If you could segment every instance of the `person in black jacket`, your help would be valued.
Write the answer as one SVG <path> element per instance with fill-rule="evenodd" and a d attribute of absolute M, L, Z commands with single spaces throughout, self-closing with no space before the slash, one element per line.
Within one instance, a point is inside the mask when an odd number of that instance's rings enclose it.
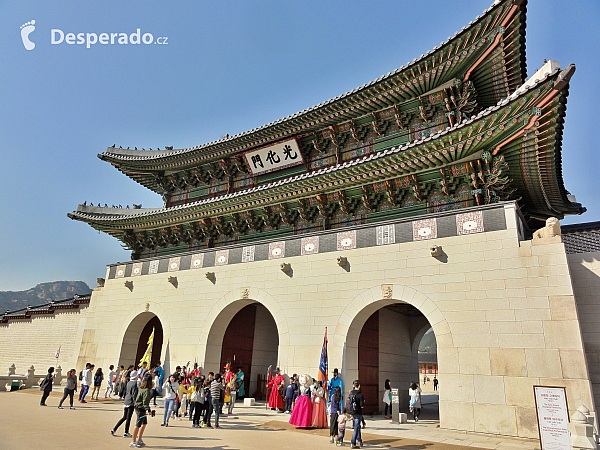
<path fill-rule="evenodd" d="M 363 444 L 361 432 L 361 424 L 363 420 L 363 416 L 362 416 L 365 399 L 363 394 L 360 389 L 360 384 L 359 380 L 354 380 L 353 385 L 354 389 L 350 393 L 348 399 L 348 404 L 351 406 L 350 411 L 353 417 L 353 425 L 354 431 L 351 440 L 351 448 L 359 448 L 358 443 L 361 448 Z"/>
<path fill-rule="evenodd" d="M 40 406 L 47 406 L 45 402 L 49 395 L 52 390 L 52 386 L 54 377 L 54 367 L 50 367 L 47 374 L 40 384 L 40 388 L 43 392 L 43 394 L 40 402 Z"/>
<path fill-rule="evenodd" d="M 130 380 L 127 384 L 125 388 L 124 411 L 123 417 L 121 418 L 110 432 L 114 436 L 116 431 L 123 422 L 125 422 L 125 432 L 123 437 L 132 437 L 129 431 L 131 420 L 134 410 L 134 404 L 137 397 L 138 391 L 137 381 L 138 377 L 138 373 L 136 370 L 132 370 L 129 375 Z"/>

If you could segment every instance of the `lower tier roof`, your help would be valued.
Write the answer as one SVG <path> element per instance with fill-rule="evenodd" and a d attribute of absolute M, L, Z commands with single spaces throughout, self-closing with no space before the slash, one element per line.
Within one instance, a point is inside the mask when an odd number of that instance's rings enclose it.
<path fill-rule="evenodd" d="M 378 183 L 396 181 L 406 177 L 418 184 L 419 178 L 433 170 L 440 170 L 443 179 L 444 169 L 459 163 L 485 159 L 495 171 L 502 157 L 503 173 L 498 172 L 488 183 L 475 165 L 472 183 L 473 192 L 509 184 L 512 191 L 512 198 L 519 201 L 526 218 L 541 220 L 551 216 L 561 218 L 568 214 L 580 214 L 585 211 L 581 204 L 574 202 L 563 184 L 561 161 L 562 129 L 565 115 L 569 81 L 575 69 L 574 64 L 561 71 L 556 62 L 549 62 L 534 77 L 512 95 L 468 120 L 423 139 L 397 147 L 393 147 L 333 166 L 294 176 L 271 183 L 182 205 L 150 210 L 130 210 L 121 212 L 117 209 L 81 206 L 68 216 L 119 238 L 127 231 L 155 230 L 184 225 L 210 218 L 229 218 L 237 214 L 279 205 L 292 205 L 297 202 L 342 191 L 351 194 L 352 189 L 364 188 Z"/>

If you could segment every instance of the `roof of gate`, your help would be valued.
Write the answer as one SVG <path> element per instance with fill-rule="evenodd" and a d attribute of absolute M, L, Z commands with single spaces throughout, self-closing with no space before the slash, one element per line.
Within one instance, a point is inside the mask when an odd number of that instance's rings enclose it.
<path fill-rule="evenodd" d="M 175 171 L 201 163 L 219 159 L 257 147 L 313 132 L 333 124 L 360 117 L 385 107 L 398 103 L 398 98 L 410 99 L 424 94 L 457 76 L 463 77 L 465 71 L 469 72 L 475 55 L 487 58 L 484 47 L 500 46 L 511 49 L 511 55 L 502 60 L 502 64 L 494 67 L 494 71 L 505 70 L 502 86 L 490 82 L 492 71 L 488 65 L 483 63 L 472 73 L 474 78 L 481 76 L 481 80 L 476 82 L 479 102 L 484 107 L 494 106 L 499 99 L 495 98 L 499 90 L 506 90 L 504 97 L 512 94 L 526 79 L 525 36 L 526 0 L 496 0 L 491 6 L 467 26 L 432 50 L 390 73 L 336 97 L 296 113 L 251 130 L 201 145 L 187 148 L 149 151 L 111 147 L 97 157 L 112 164 L 124 173 L 143 185 L 158 192 L 152 180 L 148 178 L 147 172 L 159 170 Z M 478 69 L 486 72 L 478 76 Z"/>

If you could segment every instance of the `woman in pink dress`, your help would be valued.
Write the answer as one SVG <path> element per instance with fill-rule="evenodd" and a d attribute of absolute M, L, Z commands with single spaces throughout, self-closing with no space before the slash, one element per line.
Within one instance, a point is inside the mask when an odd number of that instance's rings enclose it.
<path fill-rule="evenodd" d="M 312 419 L 312 426 L 318 428 L 327 428 L 327 419 L 325 401 L 324 397 L 325 393 L 322 381 L 319 381 L 317 387 L 313 392 Z"/>
<path fill-rule="evenodd" d="M 312 426 L 312 410 L 310 384 L 312 384 L 312 379 L 307 375 L 302 375 L 300 378 L 300 395 L 296 401 L 290 418 L 289 423 L 298 427 L 302 427 L 307 428 Z"/>

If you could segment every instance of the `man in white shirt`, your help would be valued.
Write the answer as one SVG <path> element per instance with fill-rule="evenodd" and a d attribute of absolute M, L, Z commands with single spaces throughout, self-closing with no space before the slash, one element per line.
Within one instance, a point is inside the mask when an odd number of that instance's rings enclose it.
<path fill-rule="evenodd" d="M 85 400 L 85 396 L 87 395 L 89 388 L 92 384 L 92 379 L 93 369 L 96 367 L 91 363 L 83 372 L 81 381 L 82 387 L 82 393 L 80 401 L 82 403 L 87 403 Z"/>
<path fill-rule="evenodd" d="M 81 370 L 79 374 L 79 377 L 80 385 L 83 380 L 84 372 L 90 368 L 91 363 L 87 362 L 85 366 L 85 369 Z M 81 401 L 84 392 L 83 385 L 82 385 L 80 390 L 79 391 L 79 396 L 78 400 Z"/>

